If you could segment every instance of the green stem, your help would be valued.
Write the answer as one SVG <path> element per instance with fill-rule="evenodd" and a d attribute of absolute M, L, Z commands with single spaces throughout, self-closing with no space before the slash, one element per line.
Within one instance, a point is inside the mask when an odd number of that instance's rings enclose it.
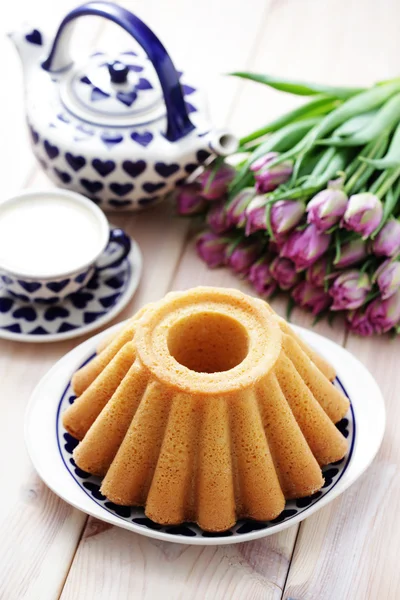
<path fill-rule="evenodd" d="M 380 186 L 374 194 L 380 199 L 382 199 L 388 191 L 400 176 L 400 166 L 398 168 L 384 172 L 386 178 L 384 182 Z"/>
<path fill-rule="evenodd" d="M 362 162 L 359 167 L 355 171 L 347 182 L 344 187 L 344 191 L 349 195 L 355 185 L 358 184 L 358 186 L 363 185 L 364 181 L 365 177 L 362 176 L 368 175 L 368 179 L 372 174 L 373 170 L 366 162 Z M 366 158 L 370 158 L 374 157 L 384 151 L 386 147 L 387 141 L 387 134 L 385 133 L 384 135 L 379 137 L 372 145 L 369 151 L 366 156 Z M 356 163 L 360 161 L 360 157 L 357 157 L 354 162 Z M 360 184 L 361 179 L 363 180 L 362 184 Z"/>
<path fill-rule="evenodd" d="M 263 127 L 241 138 L 240 143 L 241 146 L 278 130 L 282 127 L 302 119 L 320 116 L 328 113 L 339 105 L 341 102 L 330 97 L 323 96 L 321 97 L 317 97 L 310 102 L 304 104 L 272 121 Z"/>

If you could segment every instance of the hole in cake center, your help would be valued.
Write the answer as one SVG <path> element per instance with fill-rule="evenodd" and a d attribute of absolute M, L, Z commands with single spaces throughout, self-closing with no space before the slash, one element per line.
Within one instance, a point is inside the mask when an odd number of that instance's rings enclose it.
<path fill-rule="evenodd" d="M 249 339 L 247 331 L 237 320 L 220 313 L 203 312 L 194 314 L 183 319 L 172 326 L 168 334 L 168 348 L 171 355 L 182 365 L 193 371 L 201 373 L 212 373 L 228 371 L 241 363 L 248 353 Z"/>

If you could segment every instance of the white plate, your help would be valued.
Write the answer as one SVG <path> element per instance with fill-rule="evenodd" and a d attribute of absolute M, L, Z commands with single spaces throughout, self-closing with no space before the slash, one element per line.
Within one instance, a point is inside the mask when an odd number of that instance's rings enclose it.
<path fill-rule="evenodd" d="M 140 280 L 142 269 L 142 257 L 140 249 L 137 243 L 131 238 L 131 250 L 123 262 L 117 266 L 96 272 L 94 276 L 87 285 L 76 293 L 55 304 L 44 304 L 23 301 L 12 296 L 5 288 L 0 286 L 0 338 L 10 339 L 15 341 L 41 343 L 54 342 L 81 336 L 99 328 L 115 318 L 125 307 L 137 289 Z M 111 244 L 104 252 L 101 258 L 111 255 L 115 249 Z"/>
<path fill-rule="evenodd" d="M 99 494 L 99 480 L 77 469 L 71 461 L 74 441 L 62 428 L 61 415 L 73 398 L 70 382 L 71 374 L 93 355 L 100 340 L 122 326 L 119 324 L 84 342 L 57 362 L 34 390 L 27 409 L 25 424 L 25 438 L 29 454 L 39 475 L 52 490 L 71 505 L 99 519 L 153 538 L 186 544 L 213 545 L 237 543 L 252 540 L 276 533 L 299 522 L 330 502 L 350 486 L 367 468 L 379 449 L 385 428 L 385 410 L 382 395 L 374 379 L 364 366 L 346 350 L 329 340 L 310 331 L 295 327 L 300 335 L 335 366 L 338 374 L 338 385 L 344 389 L 351 401 L 351 408 L 340 426 L 349 439 L 349 450 L 347 456 L 336 464 L 325 468 L 326 485 L 324 489 L 308 499 L 288 502 L 283 515 L 273 522 L 262 523 L 249 520 L 242 520 L 227 532 L 220 534 L 207 534 L 191 523 L 174 527 L 161 527 L 146 519 L 142 509 L 116 507 Z"/>

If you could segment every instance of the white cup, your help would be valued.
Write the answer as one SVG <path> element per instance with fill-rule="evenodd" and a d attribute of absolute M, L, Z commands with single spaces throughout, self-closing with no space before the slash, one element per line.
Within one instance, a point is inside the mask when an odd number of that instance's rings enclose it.
<path fill-rule="evenodd" d="M 12 295 L 25 301 L 48 302 L 56 302 L 85 286 L 96 271 L 116 266 L 124 260 L 130 251 L 131 241 L 124 231 L 118 228 L 111 229 L 104 214 L 94 203 L 78 193 L 57 189 L 39 191 L 23 192 L 0 203 L 0 281 Z M 99 264 L 100 258 L 110 243 L 117 243 L 120 247 L 120 251 Z"/>

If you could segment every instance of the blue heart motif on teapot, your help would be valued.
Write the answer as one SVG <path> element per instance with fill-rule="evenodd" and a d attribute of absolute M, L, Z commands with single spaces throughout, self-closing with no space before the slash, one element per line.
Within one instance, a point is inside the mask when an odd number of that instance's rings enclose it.
<path fill-rule="evenodd" d="M 96 3 L 89 2 L 72 10 L 63 18 L 53 43 L 37 28 L 11 34 L 21 57 L 27 82 L 27 116 L 34 153 L 50 178 L 63 187 L 85 194 L 105 210 L 140 210 L 153 202 L 156 193 L 159 200 L 178 185 L 194 170 L 212 155 L 227 155 L 236 150 L 237 141 L 230 133 L 214 131 L 210 126 L 202 94 L 175 67 L 163 45 L 143 22 L 124 8 L 108 2 Z M 84 15 L 100 16 L 117 24 L 136 40 L 135 50 L 120 51 L 114 55 L 100 51 L 95 51 L 84 65 L 77 65 L 70 57 L 70 34 L 77 21 Z"/>

